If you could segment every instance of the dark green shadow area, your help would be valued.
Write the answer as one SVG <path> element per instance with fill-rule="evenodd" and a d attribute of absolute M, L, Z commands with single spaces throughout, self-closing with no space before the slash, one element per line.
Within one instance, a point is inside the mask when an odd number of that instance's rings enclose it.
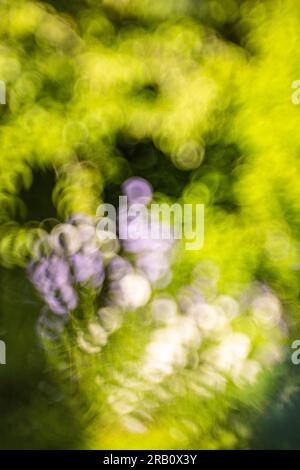
<path fill-rule="evenodd" d="M 0 449 L 71 449 L 81 445 L 81 435 L 80 424 L 72 414 L 71 408 L 56 384 L 46 363 L 44 351 L 39 344 L 36 329 L 36 323 L 41 307 L 27 279 L 23 270 L 16 269 L 12 270 L 0 268 L 0 339 L 6 342 L 6 365 L 0 365 L 0 408 L 1 412 L 0 429 Z"/>
<path fill-rule="evenodd" d="M 250 448 L 263 450 L 267 449 L 274 450 L 300 450 L 300 365 L 287 364 L 286 369 L 285 376 L 278 385 L 278 390 L 269 401 L 268 405 L 263 414 L 255 421 L 253 437 Z"/>

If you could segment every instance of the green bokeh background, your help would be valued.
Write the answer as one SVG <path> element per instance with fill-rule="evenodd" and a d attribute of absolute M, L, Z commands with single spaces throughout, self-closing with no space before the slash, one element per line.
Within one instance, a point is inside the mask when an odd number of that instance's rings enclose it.
<path fill-rule="evenodd" d="M 7 344 L 7 364 L 0 367 L 1 448 L 50 449 L 83 448 L 176 448 L 167 431 L 177 415 L 192 416 L 198 431 L 175 445 L 179 448 L 299 448 L 300 368 L 290 364 L 291 342 L 299 337 L 300 203 L 300 133 L 300 107 L 292 103 L 292 83 L 300 77 L 300 0 L 244 1 L 240 0 L 103 0 L 35 2 L 1 0 L 0 5 L 0 77 L 7 85 L 7 104 L 0 107 L 0 336 Z M 96 374 L 94 362 L 82 375 L 80 387 L 62 373 L 37 339 L 36 324 L 42 304 L 24 272 L 40 221 L 54 217 L 61 221 L 73 211 L 94 214 L 100 201 L 116 202 L 122 182 L 132 174 L 148 178 L 161 199 L 171 202 L 197 202 L 205 204 L 205 243 L 203 249 L 189 252 L 183 249 L 174 266 L 174 281 L 169 291 L 189 282 L 191 271 L 198 261 L 210 259 L 219 269 L 218 291 L 234 295 L 249 283 L 260 281 L 270 286 L 282 303 L 287 334 L 283 342 L 284 358 L 270 370 L 265 371 L 256 385 L 242 390 L 233 389 L 215 397 L 213 403 L 198 403 L 193 396 L 187 396 L 162 409 L 157 424 L 145 438 L 131 437 L 101 421 L 105 406 L 102 394 L 95 395 L 89 380 Z M 105 378 L 134 336 L 137 348 L 142 347 L 144 323 L 129 315 L 124 331 L 116 337 L 106 356 L 102 371 Z"/>

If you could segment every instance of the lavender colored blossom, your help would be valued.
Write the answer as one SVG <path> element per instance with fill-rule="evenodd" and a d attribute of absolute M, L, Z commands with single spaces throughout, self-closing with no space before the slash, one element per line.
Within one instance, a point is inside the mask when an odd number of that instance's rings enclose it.
<path fill-rule="evenodd" d="M 71 278 L 68 264 L 65 260 L 61 259 L 56 255 L 53 255 L 47 258 L 43 258 L 38 262 L 29 266 L 28 270 L 30 278 L 39 292 L 41 293 L 45 301 L 54 313 L 61 314 L 66 314 L 69 310 L 73 310 L 77 305 L 77 295 L 71 284 Z"/>
<path fill-rule="evenodd" d="M 133 268 L 129 261 L 124 258 L 120 256 L 115 256 L 110 262 L 108 266 L 108 278 L 112 281 L 118 281 L 128 273 L 132 271 L 134 269 Z"/>
<path fill-rule="evenodd" d="M 124 183 L 122 189 L 128 198 L 129 206 L 127 211 L 124 210 L 119 213 L 119 229 L 122 236 L 122 244 L 125 254 L 134 255 L 133 263 L 146 277 L 153 285 L 158 281 L 165 277 L 167 284 L 171 278 L 170 264 L 171 262 L 171 250 L 174 244 L 174 237 L 170 226 L 167 222 L 163 222 L 153 217 L 149 210 L 145 205 L 152 199 L 152 188 L 146 181 L 140 178 L 131 178 Z"/>
<path fill-rule="evenodd" d="M 60 227 L 56 227 L 48 236 L 52 250 L 51 254 L 47 257 L 42 257 L 38 262 L 29 264 L 28 269 L 29 276 L 36 288 L 41 294 L 45 302 L 53 312 L 59 315 L 63 315 L 76 308 L 78 303 L 77 286 L 84 285 L 89 285 L 97 289 L 102 286 L 104 279 L 104 268 L 102 255 L 92 236 L 94 231 L 93 219 L 83 214 L 74 214 L 68 218 L 68 223 L 64 224 L 62 233 L 67 233 L 69 226 L 73 239 L 65 239 L 65 243 L 72 243 L 72 251 L 67 248 L 62 251 L 59 243 L 51 243 L 59 231 Z M 73 248 L 76 247 L 75 253 Z"/>
<path fill-rule="evenodd" d="M 139 177 L 133 177 L 123 182 L 122 189 L 123 193 L 127 196 L 129 204 L 137 203 L 146 205 L 151 201 L 153 192 L 152 188 L 149 182 Z"/>
<path fill-rule="evenodd" d="M 99 251 L 94 253 L 78 252 L 72 256 L 72 264 L 74 271 L 75 280 L 79 283 L 89 282 L 96 288 L 100 288 L 104 280 L 104 269 L 102 257 L 101 253 Z"/>

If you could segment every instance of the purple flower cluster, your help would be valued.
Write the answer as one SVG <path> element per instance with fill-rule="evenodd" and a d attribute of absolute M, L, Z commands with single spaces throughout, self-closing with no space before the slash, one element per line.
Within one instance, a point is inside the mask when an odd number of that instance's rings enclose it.
<path fill-rule="evenodd" d="M 159 288 L 164 287 L 171 281 L 171 251 L 174 241 L 169 230 L 170 237 L 161 237 L 163 231 L 167 224 L 151 217 L 147 205 L 151 202 L 153 194 L 151 185 L 142 178 L 131 178 L 123 184 L 122 190 L 127 199 L 127 205 L 126 209 L 119 211 L 119 225 L 120 241 L 123 256 L 115 256 L 110 262 L 108 266 L 109 293 L 108 304 L 125 309 L 135 310 L 145 305 L 150 299 L 152 292 L 152 288 Z"/>
<path fill-rule="evenodd" d="M 76 214 L 69 218 L 66 224 L 59 226 L 46 236 L 46 242 L 50 253 L 46 256 L 42 256 L 38 261 L 30 263 L 28 267 L 29 277 L 53 313 L 62 315 L 76 308 L 78 303 L 77 286 L 87 285 L 97 289 L 101 288 L 104 278 L 104 268 L 102 255 L 93 236 L 94 228 L 92 220 L 80 214 Z"/>
<path fill-rule="evenodd" d="M 122 245 L 125 252 L 134 257 L 134 263 L 137 269 L 144 274 L 151 284 L 155 286 L 159 284 L 160 286 L 165 285 L 170 281 L 170 256 L 174 241 L 168 222 L 165 222 L 151 216 L 149 210 L 139 211 L 139 206 L 146 206 L 152 199 L 152 189 L 149 183 L 141 178 L 131 178 L 124 183 L 122 189 L 128 200 L 128 211 L 120 216 L 119 224 L 122 232 L 122 223 L 127 227 L 127 235 L 126 239 L 122 240 Z M 135 206 L 137 207 L 136 215 L 131 215 L 129 210 Z M 170 235 L 164 238 L 164 234 Z"/>
<path fill-rule="evenodd" d="M 66 259 L 62 259 L 55 254 L 48 257 L 45 257 L 36 263 L 30 265 L 28 269 L 31 280 L 46 302 L 52 311 L 58 314 L 64 314 L 73 309 L 77 306 L 77 293 L 72 285 L 69 264 Z"/>
<path fill-rule="evenodd" d="M 121 251 L 118 255 L 114 250 L 108 257 L 104 246 L 97 236 L 97 220 L 82 214 L 74 214 L 67 219 L 66 223 L 54 227 L 50 234 L 45 235 L 44 244 L 47 248 L 47 254 L 40 256 L 38 260 L 30 263 L 28 267 L 29 277 L 42 296 L 49 309 L 49 315 L 59 316 L 64 320 L 67 313 L 75 309 L 79 303 L 78 294 L 80 287 L 87 286 L 95 290 L 100 290 L 106 277 L 108 289 L 102 304 L 123 310 L 129 309 L 134 310 L 143 306 L 149 301 L 153 288 L 164 287 L 171 281 L 171 251 L 174 241 L 171 237 L 167 238 L 151 235 L 161 233 L 161 222 L 157 219 L 150 218 L 148 205 L 152 199 L 152 189 L 149 183 L 141 178 L 134 177 L 126 181 L 123 185 L 123 193 L 127 196 L 128 210 L 119 212 L 119 227 L 126 226 L 127 236 L 121 238 L 117 244 Z M 49 325 L 48 317 L 44 313 L 42 324 L 46 323 L 47 329 Z M 143 211 L 134 211 L 134 206 L 139 206 Z M 56 326 L 57 322 L 52 318 L 50 323 Z"/>

